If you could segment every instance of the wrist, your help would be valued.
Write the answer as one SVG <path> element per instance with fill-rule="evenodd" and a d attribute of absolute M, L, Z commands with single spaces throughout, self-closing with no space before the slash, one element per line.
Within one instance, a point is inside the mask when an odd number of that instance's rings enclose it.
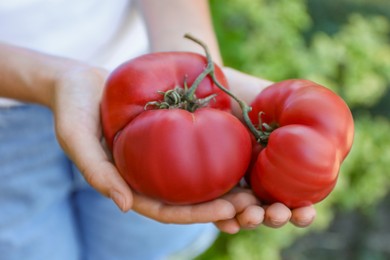
<path fill-rule="evenodd" d="M 222 60 L 210 13 L 209 5 L 207 0 L 186 1 L 178 0 L 167 0 L 163 1 L 157 0 L 143 0 L 139 2 L 143 16 L 145 20 L 149 38 L 151 51 L 154 52 L 177 51 L 186 51 L 198 53 L 204 55 L 204 49 L 188 40 L 184 39 L 184 35 L 188 33 L 201 40 L 206 43 L 215 63 L 222 66 Z"/>
<path fill-rule="evenodd" d="M 239 98 L 249 105 L 253 100 L 263 89 L 272 84 L 272 82 L 268 80 L 253 76 L 232 68 L 227 67 L 223 67 L 222 69 L 227 79 L 231 92 Z M 232 109 L 234 114 L 241 118 L 241 109 L 237 103 L 233 99 L 232 104 Z"/>
<path fill-rule="evenodd" d="M 60 65 L 57 70 L 53 71 L 52 75 L 49 76 L 48 93 L 46 97 L 45 104 L 52 109 L 54 109 L 58 101 L 62 95 L 66 95 L 67 93 L 77 91 L 78 88 L 80 92 L 83 92 L 85 88 L 96 88 L 91 92 L 100 94 L 102 92 L 103 84 L 101 83 L 105 82 L 108 72 L 102 68 L 96 67 L 83 63 L 75 61 L 69 60 Z"/>
<path fill-rule="evenodd" d="M 57 89 L 56 89 L 60 82 L 66 79 L 66 75 L 71 72 L 69 71 L 80 69 L 87 66 L 79 62 L 73 60 L 69 60 L 56 57 L 45 62 L 45 64 L 41 67 L 39 69 L 36 74 L 36 81 L 41 83 L 36 84 L 37 88 L 38 88 L 37 95 L 34 96 L 35 100 L 32 101 L 53 109 Z M 42 69 L 46 67 L 51 69 Z"/>
<path fill-rule="evenodd" d="M 76 68 L 87 67 L 86 65 L 76 61 L 46 54 L 23 48 L 3 43 L 0 43 L 0 55 L 3 59 L 0 59 L 0 96 L 24 102 L 35 103 L 51 107 L 55 87 L 60 78 L 69 71 Z"/>

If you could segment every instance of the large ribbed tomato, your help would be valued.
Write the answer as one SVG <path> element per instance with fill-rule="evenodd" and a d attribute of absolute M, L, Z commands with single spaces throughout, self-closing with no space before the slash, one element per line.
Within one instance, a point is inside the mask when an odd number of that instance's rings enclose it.
<path fill-rule="evenodd" d="M 108 80 L 103 95 L 101 108 L 103 129 L 108 144 L 113 154 L 114 161 L 121 175 L 135 191 L 171 204 L 189 204 L 202 202 L 217 198 L 233 188 L 245 174 L 250 160 L 251 148 L 250 136 L 244 125 L 230 113 L 230 97 L 215 86 L 209 74 L 199 81 L 196 80 L 208 66 L 207 59 L 199 54 L 179 52 L 165 52 L 145 55 L 129 61 L 113 71 Z M 218 66 L 214 65 L 214 74 L 221 84 L 227 85 L 226 79 Z M 188 89 L 198 84 L 194 96 L 188 95 Z"/>
<path fill-rule="evenodd" d="M 261 92 L 251 104 L 253 110 L 248 114 L 253 124 L 263 131 L 263 140 L 258 143 L 256 149 L 258 153 L 255 157 L 249 176 L 250 185 L 257 196 L 266 203 L 281 202 L 291 208 L 295 208 L 316 203 L 324 199 L 332 190 L 336 183 L 341 163 L 349 152 L 353 142 L 354 128 L 352 115 L 347 105 L 338 95 L 326 88 L 307 80 L 286 80 L 272 85 Z"/>
<path fill-rule="evenodd" d="M 183 88 L 185 80 L 187 85 L 192 85 L 195 80 L 204 70 L 207 65 L 206 57 L 193 53 L 179 52 L 165 52 L 163 53 L 154 53 L 141 56 L 131 60 L 123 64 L 114 70 L 110 75 L 104 91 L 101 107 L 103 130 L 108 146 L 112 148 L 113 142 L 115 137 L 128 123 L 145 110 L 145 106 L 148 102 L 162 99 L 160 92 L 165 92 L 175 87 L 179 87 Z M 204 98 L 212 94 L 218 94 L 208 106 L 226 111 L 230 111 L 230 98 L 214 85 L 211 77 L 206 77 L 200 84 L 195 94 L 199 98 Z M 215 65 L 215 73 L 217 78 L 223 85 L 227 86 L 227 82 L 223 73 L 219 67 Z"/>

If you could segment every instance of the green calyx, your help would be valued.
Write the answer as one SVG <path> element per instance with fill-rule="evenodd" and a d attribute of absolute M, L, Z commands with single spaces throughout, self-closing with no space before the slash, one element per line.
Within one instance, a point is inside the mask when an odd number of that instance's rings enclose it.
<path fill-rule="evenodd" d="M 228 95 L 238 103 L 242 111 L 243 120 L 251 132 L 254 136 L 257 142 L 263 146 L 267 145 L 270 134 L 277 126 L 271 126 L 267 125 L 260 120 L 258 128 L 256 128 L 249 118 L 249 112 L 253 109 L 243 101 L 236 96 L 223 86 L 217 79 L 215 74 L 214 65 L 213 61 L 208 48 L 206 44 L 190 35 L 186 34 L 184 37 L 193 41 L 198 44 L 204 49 L 207 60 L 207 67 L 206 69 L 214 84 L 225 93 Z M 261 119 L 261 113 L 259 113 L 259 119 Z"/>
<path fill-rule="evenodd" d="M 165 92 L 161 91 L 157 92 L 163 96 L 163 100 L 159 101 L 152 101 L 147 103 L 145 107 L 145 111 L 149 106 L 153 106 L 156 109 L 183 109 L 188 111 L 193 112 L 199 108 L 205 107 L 209 105 L 210 101 L 216 97 L 216 93 L 205 98 L 197 98 L 193 92 L 190 92 L 192 89 L 187 87 L 186 81 L 184 84 L 184 88 L 179 87 L 175 87 L 174 89 L 169 90 Z"/>
<path fill-rule="evenodd" d="M 216 93 L 205 98 L 200 99 L 196 98 L 195 92 L 202 80 L 208 76 L 210 77 L 215 85 L 238 103 L 242 111 L 243 120 L 256 139 L 257 142 L 263 146 L 267 145 L 269 137 L 272 131 L 279 127 L 276 125 L 269 125 L 261 121 L 261 113 L 259 113 L 259 124 L 257 128 L 251 121 L 249 117 L 249 113 L 252 109 L 252 107 L 248 106 L 245 102 L 238 98 L 222 85 L 216 78 L 214 64 L 207 45 L 198 39 L 188 34 L 187 33 L 184 37 L 197 43 L 204 49 L 207 60 L 207 65 L 203 72 L 199 75 L 190 87 L 187 86 L 186 80 L 184 80 L 184 88 L 176 87 L 165 92 L 159 92 L 163 97 L 163 101 L 151 101 L 146 104 L 145 109 L 152 105 L 156 109 L 166 109 L 177 108 L 186 110 L 192 112 L 199 108 L 207 106 L 211 100 L 215 99 Z"/>

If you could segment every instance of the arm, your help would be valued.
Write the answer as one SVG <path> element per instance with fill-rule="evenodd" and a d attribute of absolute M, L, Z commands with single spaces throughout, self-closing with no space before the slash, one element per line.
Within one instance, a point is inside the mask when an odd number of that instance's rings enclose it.
<path fill-rule="evenodd" d="M 186 224 L 204 222 L 213 222 L 233 218 L 236 213 L 232 204 L 227 200 L 223 198 L 194 206 L 170 206 L 138 194 L 133 193 L 117 171 L 101 143 L 102 137 L 99 108 L 102 92 L 107 75 L 107 71 L 77 61 L 71 60 L 5 44 L 0 44 L 0 96 L 43 105 L 53 110 L 57 138 L 62 148 L 77 166 L 88 183 L 102 194 L 112 199 L 123 212 L 132 209 L 146 216 L 165 223 L 177 223 Z"/>
<path fill-rule="evenodd" d="M 55 75 L 66 69 L 73 61 L 65 59 L 61 59 L 53 57 L 36 52 L 13 46 L 4 43 L 0 43 L 0 71 L 1 86 L 0 91 L 0 96 L 16 99 L 26 102 L 39 103 L 43 105 L 50 106 L 53 89 L 55 81 Z"/>
<path fill-rule="evenodd" d="M 15 99 L 23 102 L 36 103 L 46 106 L 52 110 L 54 115 L 57 139 L 64 150 L 81 171 L 88 182 L 103 195 L 111 197 L 122 210 L 128 210 L 132 202 L 132 195 L 130 190 L 110 161 L 101 144 L 101 136 L 99 106 L 100 98 L 107 72 L 103 69 L 92 67 L 88 65 L 74 60 L 48 55 L 38 52 L 5 44 L 0 44 L 0 96 Z"/>
<path fill-rule="evenodd" d="M 145 19 L 149 37 L 151 44 L 151 51 L 155 52 L 160 51 L 192 51 L 204 55 L 204 50 L 199 46 L 190 41 L 183 39 L 184 33 L 189 33 L 206 43 L 214 62 L 221 65 L 223 64 L 215 34 L 213 28 L 209 7 L 207 0 L 168 0 L 164 1 L 156 0 L 138 0 Z M 282 226 L 291 219 L 292 223 L 298 226 L 305 226 L 310 225 L 315 215 L 315 211 L 313 207 L 304 208 L 291 212 L 286 206 L 279 204 L 275 204 L 270 206 L 265 210 L 259 206 L 259 202 L 255 198 L 249 190 L 241 189 L 237 189 L 223 197 L 234 206 L 236 213 L 235 217 L 225 220 L 217 221 L 216 224 L 221 230 L 231 233 L 235 233 L 241 228 L 252 228 L 256 227 L 263 222 L 270 227 L 278 227 Z M 264 88 L 272 82 L 260 79 L 226 67 L 224 71 L 228 79 L 230 87 L 234 93 L 249 104 L 257 94 Z M 241 110 L 235 102 L 233 104 L 233 112 L 240 117 Z"/>
<path fill-rule="evenodd" d="M 219 64 L 222 64 L 222 60 L 214 31 L 207 0 L 166 0 L 162 1 L 158 0 L 139 0 L 138 2 L 143 14 L 148 30 L 148 34 L 151 45 L 152 52 L 163 51 L 190 51 L 204 54 L 203 49 L 199 46 L 188 40 L 183 39 L 184 34 L 189 33 L 200 39 L 207 44 L 209 48 L 214 61 Z"/>
<path fill-rule="evenodd" d="M 101 142 L 102 138 L 99 110 L 100 99 L 105 80 L 107 76 L 107 71 L 73 60 L 49 55 L 5 44 L 0 44 L 0 96 L 45 105 L 53 111 L 57 137 L 63 149 L 78 167 L 89 184 L 102 194 L 113 199 L 121 210 L 126 211 L 131 208 L 149 217 L 162 222 L 179 223 L 216 222 L 218 227 L 227 232 L 236 232 L 239 227 L 249 227 L 251 223 L 257 225 L 263 220 L 262 208 L 258 206 L 254 196 L 247 192 L 232 193 L 214 201 L 194 206 L 185 206 L 181 207 L 164 205 L 139 195 L 133 194 L 112 163 Z M 176 47 L 176 50 L 201 51 L 192 49 L 195 45 L 189 42 L 181 46 L 184 41 L 182 35 L 176 40 L 169 41 L 169 37 L 160 41 L 158 35 L 159 29 L 157 21 L 150 33 L 150 38 L 154 37 L 153 51 L 171 50 Z M 212 28 L 199 30 L 199 36 L 208 44 L 216 44 L 215 37 L 211 36 Z M 152 0 L 147 0 L 142 2 L 145 15 L 156 8 Z M 181 13 L 171 0 L 164 8 L 170 7 L 176 12 Z M 288 220 L 290 211 L 285 210 L 284 220 Z M 214 60 L 219 54 L 215 46 L 213 52 Z M 181 34 L 186 30 L 175 29 L 175 34 Z M 198 1 L 188 1 L 190 7 Z M 191 11 L 191 16 L 203 15 Z M 183 21 L 178 27 L 187 28 Z M 172 24 L 177 19 L 171 19 Z M 198 3 L 205 4 L 205 0 Z M 149 27 L 152 21 L 148 21 Z M 196 27 L 202 25 L 192 25 Z"/>

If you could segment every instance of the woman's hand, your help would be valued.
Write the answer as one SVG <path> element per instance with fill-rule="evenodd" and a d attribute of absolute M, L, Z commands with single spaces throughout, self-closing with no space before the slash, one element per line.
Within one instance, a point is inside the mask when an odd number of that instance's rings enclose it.
<path fill-rule="evenodd" d="M 260 201 L 256 199 L 256 198 L 250 189 L 246 188 L 237 188 L 222 197 L 233 205 L 235 209 L 236 215 L 232 218 L 215 222 L 215 225 L 222 231 L 228 233 L 236 233 L 242 229 L 254 229 L 262 225 L 263 225 L 273 228 L 279 228 L 290 222 L 297 227 L 307 227 L 312 223 L 316 215 L 316 211 L 313 206 L 304 207 L 291 210 L 281 203 L 276 203 L 269 205 L 262 205 Z"/>
<path fill-rule="evenodd" d="M 279 228 L 290 222 L 298 227 L 307 227 L 312 223 L 316 215 L 316 209 L 312 206 L 303 207 L 291 210 L 283 204 L 279 203 L 275 203 L 270 205 L 262 205 L 255 197 L 249 188 L 238 188 L 223 197 L 234 205 L 236 212 L 236 216 L 231 219 L 216 222 L 216 226 L 223 231 L 230 233 L 234 233 L 241 229 L 250 229 L 258 227 L 261 224 L 274 228 Z M 231 91 L 242 100 L 249 105 L 258 93 L 273 82 L 255 77 L 225 66 L 223 70 L 228 80 Z M 233 112 L 237 117 L 242 118 L 242 111 L 236 102 L 232 101 Z"/>
<path fill-rule="evenodd" d="M 63 74 L 59 74 L 54 87 L 54 96 L 51 102 L 51 107 L 54 114 L 56 131 L 59 142 L 64 150 L 79 169 L 88 183 L 99 192 L 112 199 L 122 211 L 134 210 L 143 215 L 164 223 L 175 223 L 182 224 L 216 222 L 234 218 L 236 214 L 235 205 L 227 199 L 222 198 L 201 204 L 184 206 L 176 206 L 168 205 L 141 195 L 132 192 L 115 167 L 103 143 L 99 107 L 102 92 L 107 74 L 104 70 L 82 66 L 76 66 Z M 246 203 L 255 203 L 252 197 Z"/>
<path fill-rule="evenodd" d="M 267 206 L 262 206 L 249 189 L 243 188 L 237 188 L 220 198 L 209 202 L 193 205 L 180 206 L 168 205 L 156 200 L 132 192 L 115 167 L 105 147 L 102 136 L 99 108 L 100 101 L 107 73 L 105 70 L 83 66 L 77 66 L 60 75 L 56 81 L 51 107 L 54 114 L 56 131 L 59 142 L 64 150 L 81 171 L 84 177 L 91 186 L 104 195 L 111 198 L 122 211 L 134 210 L 143 215 L 160 222 L 184 224 L 214 222 L 219 229 L 228 233 L 235 233 L 242 229 L 252 229 L 263 223 L 268 226 L 276 228 L 284 225 L 289 221 L 298 226 L 304 227 L 310 225 L 315 216 L 315 211 L 313 207 L 302 208 L 291 211 L 283 205 L 278 203 Z"/>
<path fill-rule="evenodd" d="M 132 193 L 128 186 L 120 175 L 113 164 L 109 155 L 104 148 L 103 137 L 100 118 L 100 101 L 104 85 L 108 72 L 102 69 L 95 68 L 81 65 L 77 65 L 58 76 L 55 82 L 53 98 L 51 104 L 51 108 L 54 114 L 57 138 L 61 146 L 78 168 L 88 183 L 94 188 L 102 194 L 114 200 L 114 201 L 122 211 L 126 211 L 130 209 L 132 205 Z"/>
<path fill-rule="evenodd" d="M 77 66 L 59 77 L 55 86 L 54 97 L 52 101 L 52 109 L 55 117 L 57 137 L 62 147 L 79 169 L 89 184 L 102 194 L 112 199 L 122 211 L 134 210 L 143 215 L 164 223 L 176 223 L 183 224 L 213 222 L 224 232 L 233 233 L 237 232 L 242 228 L 247 229 L 254 228 L 263 223 L 268 226 L 279 227 L 290 221 L 299 226 L 308 226 L 315 216 L 315 211 L 312 207 L 297 209 L 291 212 L 288 208 L 281 204 L 274 204 L 263 208 L 250 190 L 243 188 L 237 188 L 220 198 L 212 201 L 196 205 L 180 206 L 168 205 L 141 195 L 132 192 L 115 167 L 104 145 L 102 135 L 99 108 L 100 100 L 107 72 L 100 69 L 81 66 Z"/>

